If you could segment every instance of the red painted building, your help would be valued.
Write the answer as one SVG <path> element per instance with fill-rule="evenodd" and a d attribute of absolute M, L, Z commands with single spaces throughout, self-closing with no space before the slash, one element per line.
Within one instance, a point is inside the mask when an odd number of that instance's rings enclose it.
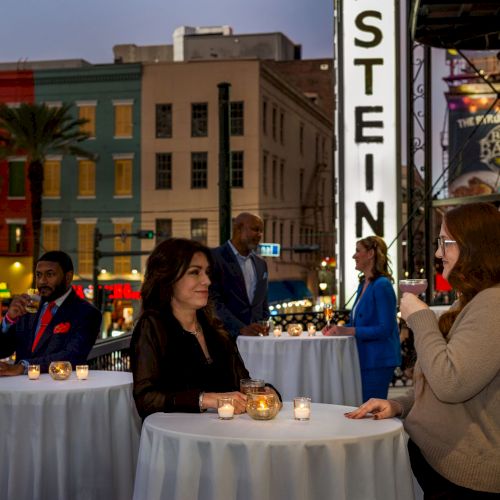
<path fill-rule="evenodd" d="M 22 292 L 31 279 L 32 245 L 31 217 L 29 184 L 27 178 L 27 168 L 25 160 L 21 155 L 0 160 L 0 282 L 8 283 L 8 288 L 15 293 Z M 34 102 L 34 79 L 32 71 L 0 71 L 0 102 L 14 107 L 21 102 Z"/>

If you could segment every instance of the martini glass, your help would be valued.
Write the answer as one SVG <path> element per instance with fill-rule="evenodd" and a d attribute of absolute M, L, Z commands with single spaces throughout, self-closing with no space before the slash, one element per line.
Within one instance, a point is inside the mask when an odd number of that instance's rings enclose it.
<path fill-rule="evenodd" d="M 426 291 L 428 284 L 426 279 L 403 279 L 399 281 L 399 288 L 402 293 L 408 292 L 418 296 Z"/>

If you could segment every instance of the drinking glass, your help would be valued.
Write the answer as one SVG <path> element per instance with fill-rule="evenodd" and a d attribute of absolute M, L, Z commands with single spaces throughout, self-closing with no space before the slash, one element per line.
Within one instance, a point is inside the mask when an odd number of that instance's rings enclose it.
<path fill-rule="evenodd" d="M 265 381 L 261 379 L 240 379 L 240 392 L 244 394 L 257 393 L 265 393 Z"/>
<path fill-rule="evenodd" d="M 427 284 L 427 279 L 403 279 L 399 281 L 399 288 L 402 293 L 408 292 L 418 296 L 426 291 L 428 283 Z"/>
<path fill-rule="evenodd" d="M 38 290 L 33 288 L 29 288 L 26 293 L 29 297 L 28 303 L 26 306 L 26 311 L 33 314 L 37 313 L 41 302 L 41 297 L 39 294 Z"/>
<path fill-rule="evenodd" d="M 263 331 L 258 335 L 263 336 L 267 336 L 269 335 L 270 327 L 270 320 L 259 320 L 258 323 L 260 327 L 261 327 Z"/>
<path fill-rule="evenodd" d="M 327 323 L 327 327 L 330 327 L 330 323 L 333 318 L 333 309 L 331 305 L 326 305 L 324 308 L 323 312 Z"/>

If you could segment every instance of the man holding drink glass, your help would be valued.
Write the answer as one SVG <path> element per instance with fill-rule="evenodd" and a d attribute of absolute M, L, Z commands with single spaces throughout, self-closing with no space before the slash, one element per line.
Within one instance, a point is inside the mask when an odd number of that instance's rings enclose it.
<path fill-rule="evenodd" d="M 69 255 L 60 251 L 50 251 L 38 259 L 35 274 L 39 297 L 32 291 L 14 298 L 1 324 L 0 333 L 0 358 L 9 356 L 15 351 L 17 362 L 13 365 L 0 362 L 0 376 L 20 375 L 26 373 L 29 364 L 40 364 L 42 372 L 46 372 L 51 361 L 70 361 L 73 365 L 84 364 L 99 332 L 102 314 L 91 304 L 77 296 L 71 285 L 73 277 L 73 264 Z M 40 308 L 36 307 L 38 301 Z"/>

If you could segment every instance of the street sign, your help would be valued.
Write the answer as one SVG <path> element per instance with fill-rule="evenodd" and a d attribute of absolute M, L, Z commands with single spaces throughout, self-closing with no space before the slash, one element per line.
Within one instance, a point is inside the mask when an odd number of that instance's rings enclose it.
<path fill-rule="evenodd" d="M 263 257 L 279 257 L 280 255 L 280 248 L 281 248 L 280 244 L 274 243 L 263 243 L 259 244 L 259 254 Z"/>

